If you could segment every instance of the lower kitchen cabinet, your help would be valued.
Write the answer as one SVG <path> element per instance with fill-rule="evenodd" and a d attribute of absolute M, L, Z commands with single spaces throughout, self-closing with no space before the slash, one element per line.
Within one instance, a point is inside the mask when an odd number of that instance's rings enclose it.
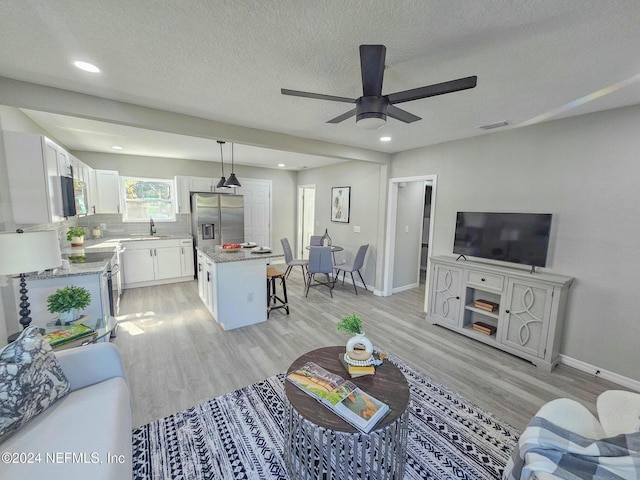
<path fill-rule="evenodd" d="M 157 240 L 141 240 L 126 242 L 126 249 L 123 255 L 124 288 L 130 288 L 182 281 L 188 281 L 193 279 L 193 249 L 188 254 L 182 243 L 182 239 L 161 239 Z M 183 264 L 190 260 L 190 268 Z M 188 244 L 191 245 L 191 239 Z"/>
<path fill-rule="evenodd" d="M 571 277 L 507 267 L 466 260 L 458 261 L 451 257 L 439 256 L 430 259 L 430 281 L 428 321 L 440 325 L 517 356 L 527 359 L 535 365 L 550 370 L 558 363 L 565 311 L 569 289 L 573 281 Z"/>

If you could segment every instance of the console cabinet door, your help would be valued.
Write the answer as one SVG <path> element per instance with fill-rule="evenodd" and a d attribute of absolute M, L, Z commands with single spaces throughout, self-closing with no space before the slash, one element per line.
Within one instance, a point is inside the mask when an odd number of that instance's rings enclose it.
<path fill-rule="evenodd" d="M 500 319 L 501 327 L 502 343 L 511 347 L 540 358 L 545 358 L 545 348 L 550 321 L 553 292 L 553 287 L 537 284 L 530 282 L 526 283 L 513 279 L 508 279 L 506 299 L 502 318 Z"/>
<path fill-rule="evenodd" d="M 181 276 L 194 276 L 194 257 L 193 242 L 190 238 L 189 240 L 181 240 L 180 243 L 181 265 Z"/>
<path fill-rule="evenodd" d="M 441 322 L 447 325 L 456 327 L 460 326 L 462 301 L 461 296 L 463 272 L 462 269 L 448 267 L 441 265 L 434 265 L 432 274 L 433 284 L 429 310 L 431 318 L 439 323 Z"/>

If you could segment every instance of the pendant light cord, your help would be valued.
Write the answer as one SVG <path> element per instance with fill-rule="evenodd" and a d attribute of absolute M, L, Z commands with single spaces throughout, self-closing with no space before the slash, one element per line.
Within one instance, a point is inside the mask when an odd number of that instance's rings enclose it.
<path fill-rule="evenodd" d="M 224 172 L 223 152 L 223 147 L 222 147 L 224 142 L 220 141 L 218 141 L 219 145 L 220 145 L 221 159 L 222 177 L 225 177 Z"/>

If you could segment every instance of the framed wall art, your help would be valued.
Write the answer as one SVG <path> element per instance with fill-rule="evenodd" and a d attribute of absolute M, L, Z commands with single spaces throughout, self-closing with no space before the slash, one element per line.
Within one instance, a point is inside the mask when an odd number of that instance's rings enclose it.
<path fill-rule="evenodd" d="M 332 187 L 331 192 L 331 222 L 349 223 L 350 207 L 350 195 L 351 187 Z"/>

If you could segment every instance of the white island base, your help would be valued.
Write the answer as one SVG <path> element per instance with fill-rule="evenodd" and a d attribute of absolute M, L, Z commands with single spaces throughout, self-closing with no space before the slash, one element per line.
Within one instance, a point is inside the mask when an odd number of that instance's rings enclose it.
<path fill-rule="evenodd" d="M 267 320 L 267 300 L 266 271 L 269 260 L 274 257 L 282 257 L 282 254 L 253 254 L 249 251 L 243 251 L 235 253 L 216 252 L 211 247 L 197 250 L 198 287 L 200 298 L 219 325 L 225 330 L 229 330 L 259 323 Z"/>

